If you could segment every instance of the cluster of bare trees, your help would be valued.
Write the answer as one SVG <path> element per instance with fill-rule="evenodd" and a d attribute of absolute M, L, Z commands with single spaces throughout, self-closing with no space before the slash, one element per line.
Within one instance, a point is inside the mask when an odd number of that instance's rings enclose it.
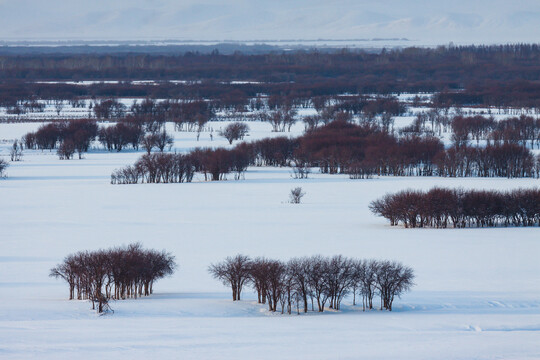
<path fill-rule="evenodd" d="M 152 183 L 174 183 L 191 182 L 195 172 L 195 164 L 192 156 L 180 154 L 162 153 L 154 153 L 152 154 L 146 154 L 139 158 L 133 166 L 128 166 L 114 171 L 111 175 L 111 184 L 123 184 Z"/>
<path fill-rule="evenodd" d="M 485 140 L 489 143 L 491 142 L 501 144 L 518 144 L 523 146 L 527 146 L 540 148 L 540 119 L 536 119 L 530 116 L 522 115 L 519 117 L 513 117 L 498 121 L 478 115 L 470 117 L 457 116 L 452 119 L 451 128 L 452 126 L 452 139 L 457 146 L 467 144 L 468 140 L 476 140 L 477 144 L 481 140 Z"/>
<path fill-rule="evenodd" d="M 540 170 L 540 159 L 519 142 L 493 142 L 483 147 L 474 147 L 462 142 L 446 150 L 439 138 L 429 135 L 406 135 L 398 137 L 389 133 L 379 126 L 368 124 L 356 125 L 349 122 L 336 120 L 324 126 L 309 131 L 304 135 L 296 139 L 278 138 L 262 140 L 252 143 L 253 163 L 257 165 L 293 166 L 299 170 L 312 167 L 319 167 L 322 173 L 347 173 L 352 178 L 363 178 L 376 175 L 415 176 L 437 176 L 468 177 L 472 176 L 487 177 L 538 177 Z"/>
<path fill-rule="evenodd" d="M 171 148 L 174 143 L 174 138 L 164 130 L 156 133 L 151 133 L 147 135 L 141 140 L 141 146 L 145 149 L 149 155 L 153 148 L 157 148 L 162 153 L 166 147 Z"/>
<path fill-rule="evenodd" d="M 290 132 L 291 127 L 296 123 L 297 119 L 297 111 L 289 106 L 283 106 L 276 110 L 266 111 L 259 114 L 259 118 L 261 121 L 265 121 L 271 124 L 273 132 L 284 132 L 286 128 Z M 270 102 L 268 107 L 272 108 L 272 104 Z"/>
<path fill-rule="evenodd" d="M 137 243 L 107 250 L 89 251 L 83 251 L 67 256 L 62 263 L 51 269 L 49 276 L 62 279 L 69 284 L 69 299 L 88 300 L 92 301 L 92 309 L 96 309 L 96 303 L 98 314 L 108 310 L 108 303 L 111 298 L 115 300 L 148 296 L 153 293 L 153 286 L 156 281 L 173 273 L 176 267 L 174 256 L 164 251 L 149 250 L 143 249 L 141 244 Z"/>
<path fill-rule="evenodd" d="M 140 145 L 149 153 L 155 148 L 162 152 L 167 147 L 171 147 L 173 143 L 173 137 L 160 127 L 156 127 L 152 130 L 148 130 L 145 123 L 132 118 L 121 121 L 113 125 L 98 126 L 95 120 L 86 119 L 54 122 L 43 125 L 35 132 L 26 133 L 21 142 L 29 149 L 56 149 L 60 159 L 70 159 L 77 152 L 81 159 L 82 153 L 87 152 L 92 143 L 96 138 L 109 151 L 120 151 L 129 146 L 138 151 Z"/>
<path fill-rule="evenodd" d="M 235 179 L 241 178 L 249 165 L 264 166 L 292 166 L 295 178 L 306 178 L 313 167 L 318 167 L 322 173 L 336 174 L 341 173 L 348 174 L 352 178 L 366 178 L 375 175 L 411 176 L 490 177 L 538 177 L 540 173 L 540 157 L 536 156 L 523 145 L 515 143 L 495 143 L 482 147 L 475 147 L 465 144 L 455 145 L 446 150 L 438 138 L 431 136 L 406 135 L 399 137 L 388 132 L 378 126 L 370 124 L 359 125 L 340 120 L 335 120 L 324 126 L 312 130 L 297 138 L 282 137 L 265 139 L 248 143 L 241 143 L 229 150 L 224 148 L 206 149 L 197 148 L 188 154 L 195 172 L 203 173 L 206 180 L 225 180 L 228 173 L 235 173 Z M 112 182 L 125 183 L 137 183 L 144 173 L 133 166 L 114 172 Z M 171 157 L 151 157 L 153 163 L 159 160 L 163 164 L 175 163 Z M 161 133 L 161 150 L 167 142 L 167 133 Z M 150 176 L 157 182 L 172 182 L 163 178 Z M 173 165 L 154 165 L 154 169 L 160 166 L 172 167 Z M 167 174 L 169 170 L 163 170 L 162 174 Z"/>
<path fill-rule="evenodd" d="M 524 146 L 511 143 L 507 143 L 499 144 L 497 143 L 488 145 L 484 147 L 475 147 L 467 145 L 454 146 L 438 154 L 434 161 L 437 167 L 437 171 L 440 176 L 461 177 L 468 177 L 472 176 L 485 177 L 506 177 L 510 178 L 529 177 L 538 177 L 540 174 L 540 157 L 536 156 Z"/>
<path fill-rule="evenodd" d="M 227 174 L 234 173 L 235 180 L 239 180 L 243 175 L 252 159 L 251 152 L 245 148 L 245 144 L 241 144 L 230 150 L 221 148 L 216 149 L 204 148 L 197 148 L 187 154 L 178 154 L 156 153 L 143 155 L 134 165 L 115 170 L 111 175 L 111 184 L 118 184 L 159 183 L 174 183 L 191 182 L 195 173 L 198 172 L 203 174 L 205 180 L 217 181 L 226 179 Z"/>
<path fill-rule="evenodd" d="M 127 121 L 123 121 L 109 126 L 100 126 L 98 133 L 98 141 L 109 151 L 115 150 L 119 152 L 129 146 L 137 150 L 143 141 L 145 134 L 145 130 L 141 125 L 134 122 Z"/>
<path fill-rule="evenodd" d="M 40 126 L 37 131 L 28 133 L 23 137 L 22 141 L 27 149 L 45 149 L 50 150 L 57 149 L 58 154 L 61 159 L 71 159 L 76 152 L 82 157 L 82 153 L 87 152 L 92 142 L 98 134 L 98 126 L 95 121 L 87 119 L 78 120 L 54 122 Z"/>
<path fill-rule="evenodd" d="M 522 226 L 540 226 L 540 189 L 521 189 L 503 192 L 499 191 L 434 188 L 426 192 L 409 190 L 386 195 L 382 198 L 371 203 L 370 208 L 373 213 L 389 220 L 393 227 L 402 223 L 406 228 L 428 227 L 443 228 L 451 226 L 458 228 L 471 227 Z"/>
<path fill-rule="evenodd" d="M 259 257 L 254 259 L 244 255 L 237 255 L 210 266 L 208 270 L 212 276 L 231 288 L 233 300 L 240 300 L 244 287 L 251 286 L 257 293 L 258 303 L 267 304 L 270 311 L 275 312 L 279 310 L 291 314 L 294 308 L 299 315 L 301 307 L 303 312 L 308 312 L 311 303 L 311 311 L 315 311 L 315 303 L 319 312 L 323 312 L 327 304 L 331 309 L 339 310 L 345 296 L 353 296 L 353 305 L 356 305 L 356 297 L 361 295 L 363 310 L 373 309 L 375 295 L 380 296 L 380 309 L 392 310 L 393 300 L 413 287 L 414 273 L 412 269 L 398 262 L 392 261 L 362 260 L 344 257 L 340 255 L 331 257 L 315 256 L 300 258 L 294 258 L 286 262 Z"/>
<path fill-rule="evenodd" d="M 101 120 L 116 119 L 123 118 L 126 113 L 126 106 L 117 100 L 115 99 L 103 99 L 94 103 L 92 108 L 96 118 Z"/>
<path fill-rule="evenodd" d="M 98 134 L 98 141 L 109 151 L 120 151 L 129 146 L 138 151 L 140 145 L 149 155 L 155 147 L 162 153 L 166 147 L 171 147 L 174 141 L 173 137 L 161 126 L 151 127 L 145 126 L 145 122 L 141 122 L 131 118 L 119 122 L 114 125 L 100 127 Z"/>

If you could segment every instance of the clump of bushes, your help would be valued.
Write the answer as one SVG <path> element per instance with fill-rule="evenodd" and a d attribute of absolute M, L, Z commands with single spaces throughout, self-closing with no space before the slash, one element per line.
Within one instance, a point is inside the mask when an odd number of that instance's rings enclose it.
<path fill-rule="evenodd" d="M 106 312 L 109 308 L 108 303 L 111 298 L 115 300 L 148 296 L 153 293 L 153 286 L 156 281 L 173 273 L 176 267 L 174 256 L 164 251 L 146 250 L 139 244 L 130 244 L 132 245 L 107 250 L 89 251 L 83 251 L 67 256 L 62 263 L 51 269 L 49 276 L 65 280 L 69 286 L 69 299 L 88 300 L 92 301 L 92 309 L 96 309 L 96 303 L 98 313 Z"/>
<path fill-rule="evenodd" d="M 540 189 L 520 189 L 508 191 L 471 190 L 434 188 L 426 192 L 411 190 L 407 190 L 392 194 L 387 194 L 382 198 L 372 202 L 369 207 L 373 213 L 389 220 L 392 226 L 402 224 L 407 228 L 427 227 L 444 228 L 451 226 L 456 228 L 475 227 L 516 226 L 540 226 Z"/>

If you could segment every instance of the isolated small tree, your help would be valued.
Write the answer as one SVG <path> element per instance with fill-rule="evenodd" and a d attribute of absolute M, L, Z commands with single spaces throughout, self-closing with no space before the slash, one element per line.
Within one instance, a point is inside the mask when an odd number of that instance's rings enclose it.
<path fill-rule="evenodd" d="M 3 178 L 5 175 L 5 169 L 10 165 L 5 160 L 0 158 L 0 178 Z"/>
<path fill-rule="evenodd" d="M 146 150 L 147 154 L 150 154 L 152 150 L 153 147 L 156 146 L 157 136 L 156 134 L 149 134 L 142 138 L 141 140 L 141 144 L 142 148 Z"/>
<path fill-rule="evenodd" d="M 60 114 L 64 108 L 64 104 L 62 100 L 55 100 L 54 105 L 57 115 L 61 115 Z"/>
<path fill-rule="evenodd" d="M 23 155 L 23 153 L 22 144 L 15 140 L 10 151 L 10 157 L 11 161 L 20 161 Z"/>
<path fill-rule="evenodd" d="M 57 153 L 59 157 L 60 160 L 67 160 L 72 159 L 74 154 L 76 150 L 74 143 L 70 140 L 66 140 L 62 142 L 58 148 Z"/>
<path fill-rule="evenodd" d="M 291 189 L 290 196 L 290 203 L 295 204 L 300 204 L 301 202 L 302 197 L 305 195 L 305 192 L 303 192 L 301 187 L 298 187 Z"/>
<path fill-rule="evenodd" d="M 174 141 L 173 137 L 171 136 L 164 130 L 164 131 L 159 133 L 155 135 L 155 146 L 162 152 L 164 151 L 165 147 L 169 146 L 170 147 L 173 145 Z"/>
<path fill-rule="evenodd" d="M 249 127 L 246 123 L 236 122 L 230 124 L 223 129 L 219 132 L 220 136 L 225 137 L 228 141 L 230 145 L 235 140 L 241 140 L 247 135 L 249 131 Z"/>

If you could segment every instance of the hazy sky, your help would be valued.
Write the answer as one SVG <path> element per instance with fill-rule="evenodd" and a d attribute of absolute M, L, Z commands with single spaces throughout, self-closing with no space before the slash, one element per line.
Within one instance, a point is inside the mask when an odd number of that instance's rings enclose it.
<path fill-rule="evenodd" d="M 428 43 L 467 42 L 540 42 L 540 0 L 421 0 L 415 1 L 385 0 L 264 0 L 198 0 L 0 0 L 0 40 L 29 39 L 75 39 L 98 40 L 106 39 L 125 40 L 176 39 L 224 40 L 285 39 L 404 37 Z"/>

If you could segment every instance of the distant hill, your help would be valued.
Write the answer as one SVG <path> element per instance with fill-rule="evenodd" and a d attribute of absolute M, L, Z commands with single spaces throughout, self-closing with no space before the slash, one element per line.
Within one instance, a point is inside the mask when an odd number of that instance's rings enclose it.
<path fill-rule="evenodd" d="M 77 0 L 19 1 L 0 0 L 0 40 L 45 39 L 154 40 L 158 39 L 237 40 L 300 39 L 343 39 L 406 38 L 416 45 L 444 44 L 452 41 L 459 44 L 482 43 L 538 42 L 540 38 L 540 0 L 455 0 L 451 1 L 425 0 L 406 1 L 400 0 L 377 1 L 373 0 L 297 0 L 293 1 L 277 0 L 226 0 L 177 1 L 169 0 L 101 0 L 87 1 Z"/>

